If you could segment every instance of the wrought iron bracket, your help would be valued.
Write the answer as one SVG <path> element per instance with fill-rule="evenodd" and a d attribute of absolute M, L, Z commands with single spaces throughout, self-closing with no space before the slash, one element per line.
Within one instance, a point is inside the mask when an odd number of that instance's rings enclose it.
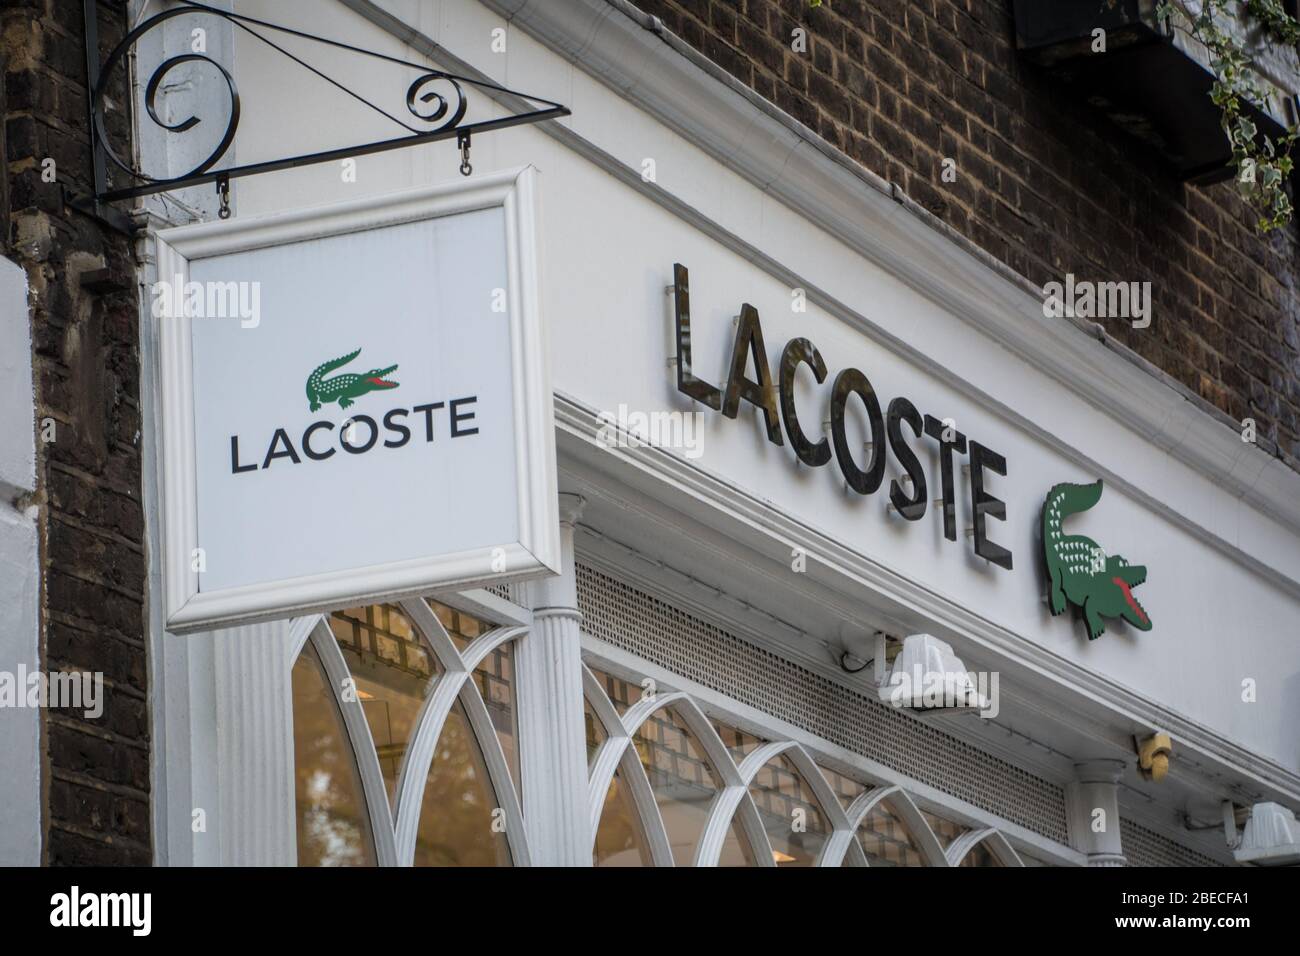
<path fill-rule="evenodd" d="M 236 178 L 342 160 L 456 138 L 462 175 L 472 174 L 469 156 L 472 135 L 569 116 L 570 110 L 559 103 L 497 85 L 486 78 L 458 75 L 306 32 L 188 0 L 149 17 L 127 33 L 101 65 L 99 58 L 97 11 L 100 0 L 83 0 L 88 105 L 94 194 L 84 197 L 64 191 L 64 203 L 122 232 L 134 231 L 130 218 L 107 204 L 214 182 L 221 197 L 222 219 L 229 215 L 229 182 Z M 116 69 L 124 66 L 127 55 L 143 36 L 175 17 L 196 15 L 215 17 L 252 36 L 319 79 L 406 131 L 392 138 L 216 169 L 235 142 L 241 111 L 240 91 L 231 72 L 205 52 L 190 52 L 166 58 L 156 66 L 145 85 L 144 104 L 149 120 L 170 134 L 183 135 L 203 122 L 197 115 L 170 123 L 158 113 L 158 94 L 169 71 L 185 63 L 206 63 L 217 71 L 228 102 L 226 124 L 217 146 L 197 166 L 171 177 L 153 177 L 116 152 L 109 141 L 105 120 L 106 92 Z M 268 37 L 270 31 L 415 71 L 404 94 L 409 121 L 377 105 Z M 489 98 L 524 103 L 531 107 L 506 116 L 466 123 L 467 87 L 484 92 Z M 132 185 L 110 188 L 107 177 L 110 164 L 125 174 Z"/>

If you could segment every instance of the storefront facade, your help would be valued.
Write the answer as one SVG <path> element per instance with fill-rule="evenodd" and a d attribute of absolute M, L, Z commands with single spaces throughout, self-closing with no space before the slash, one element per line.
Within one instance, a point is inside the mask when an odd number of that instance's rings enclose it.
<path fill-rule="evenodd" d="M 164 462 L 158 328 L 147 294 L 141 302 L 143 488 L 151 559 L 148 583 L 153 854 L 158 865 L 601 865 L 1040 866 L 1233 864 L 1223 815 L 1268 802 L 1299 809 L 1300 473 L 1243 438 L 1239 427 L 1078 319 L 1046 317 L 1043 293 L 665 31 L 663 24 L 621 1 L 332 0 L 308 5 L 236 0 L 233 12 L 564 102 L 572 116 L 474 138 L 471 178 L 535 169 L 539 292 L 554 413 L 561 573 L 525 581 L 180 635 L 168 632 L 161 569 Z M 241 111 L 234 163 L 336 147 L 345 110 L 336 95 L 305 95 L 311 76 L 231 20 L 198 14 L 170 22 L 138 49 L 136 84 L 204 26 L 211 54 L 239 80 Z M 225 228 L 459 180 L 455 140 L 235 180 Z M 883 701 L 878 676 L 914 635 L 929 635 L 984 678 L 985 712 L 925 713 Z M 163 280 L 158 250 L 173 228 L 215 216 L 211 185 L 149 200 L 138 245 L 144 290 Z M 289 36 L 283 48 L 379 102 L 407 88 L 410 72 Z M 1122 580 L 1113 559 L 1147 568 L 1103 619 L 1054 583 L 1050 554 Z M 1059 484 L 1095 490 L 1069 526 L 1105 551 L 1054 553 Z M 142 127 L 139 163 L 175 174 L 190 158 Z M 1168 775 L 1142 773 L 1138 751 L 1159 734 L 1169 737 Z M 384 119 L 346 111 L 348 141 L 381 139 Z M 200 83 L 182 109 L 221 113 L 225 89 Z M 366 523 L 366 501 L 384 489 L 362 489 L 329 519 Z M 470 117 L 505 115 L 514 104 L 471 92 Z"/>

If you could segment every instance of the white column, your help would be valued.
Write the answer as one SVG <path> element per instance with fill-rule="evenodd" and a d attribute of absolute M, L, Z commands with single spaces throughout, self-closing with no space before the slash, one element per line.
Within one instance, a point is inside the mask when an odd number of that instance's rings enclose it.
<path fill-rule="evenodd" d="M 587 769 L 580 650 L 580 614 L 578 610 L 573 541 L 574 529 L 585 501 L 577 495 L 560 494 L 560 524 L 562 548 L 562 574 L 524 585 L 524 603 L 533 610 L 534 627 L 518 644 L 516 667 L 518 691 L 520 757 L 524 816 L 532 863 L 543 866 L 588 866 L 591 862 L 591 836 L 587 810 Z"/>
<path fill-rule="evenodd" d="M 0 257 L 0 609 L 0 669 L 13 682 L 16 701 L 26 701 L 27 687 L 25 675 L 37 672 L 41 667 L 39 606 L 40 585 L 37 507 L 32 498 L 36 483 L 30 327 L 26 274 L 22 268 Z M 39 866 L 42 860 L 42 715 L 36 707 L 0 706 L 0 863 L 7 866 Z"/>
<path fill-rule="evenodd" d="M 1066 805 L 1069 838 L 1072 846 L 1087 855 L 1089 867 L 1123 866 L 1127 865 L 1122 852 L 1118 799 L 1118 782 L 1126 767 L 1125 761 L 1109 759 L 1082 762 L 1075 765 L 1076 779 L 1066 786 Z"/>
<path fill-rule="evenodd" d="M 165 634 L 156 648 L 160 654 L 150 677 L 155 683 L 156 726 L 165 727 L 165 737 L 156 744 L 153 799 L 161 804 L 155 837 L 156 857 L 165 865 L 293 865 L 296 861 L 291 669 L 293 648 L 298 640 L 293 622 L 282 621 L 183 636 Z"/>
<path fill-rule="evenodd" d="M 297 643 L 293 621 L 276 621 L 215 632 L 214 637 L 216 795 L 221 866 L 293 866 L 296 862 L 295 774 L 292 703 L 292 650 Z"/>

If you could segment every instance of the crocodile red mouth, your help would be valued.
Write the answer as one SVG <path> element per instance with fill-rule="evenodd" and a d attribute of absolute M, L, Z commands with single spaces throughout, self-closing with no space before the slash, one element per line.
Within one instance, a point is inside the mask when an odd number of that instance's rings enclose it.
<path fill-rule="evenodd" d="M 1131 593 L 1130 586 L 1121 578 L 1117 576 L 1113 578 L 1113 583 L 1120 588 L 1128 605 L 1138 617 L 1143 624 L 1148 624 L 1149 620 L 1143 609 L 1133 597 Z"/>
<path fill-rule="evenodd" d="M 377 377 L 373 377 L 366 379 L 369 383 L 377 387 L 384 388 L 391 388 L 398 387 L 398 383 Z"/>

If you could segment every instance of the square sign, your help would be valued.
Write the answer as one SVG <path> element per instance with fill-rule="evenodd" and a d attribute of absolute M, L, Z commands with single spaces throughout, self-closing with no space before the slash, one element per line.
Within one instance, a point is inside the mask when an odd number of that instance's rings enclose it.
<path fill-rule="evenodd" d="M 538 302 L 532 168 L 429 188 L 284 214 L 175 228 L 158 233 L 159 284 L 153 288 L 161 367 L 164 569 L 168 629 L 180 633 L 553 573 L 560 567 L 552 403 Z"/>

